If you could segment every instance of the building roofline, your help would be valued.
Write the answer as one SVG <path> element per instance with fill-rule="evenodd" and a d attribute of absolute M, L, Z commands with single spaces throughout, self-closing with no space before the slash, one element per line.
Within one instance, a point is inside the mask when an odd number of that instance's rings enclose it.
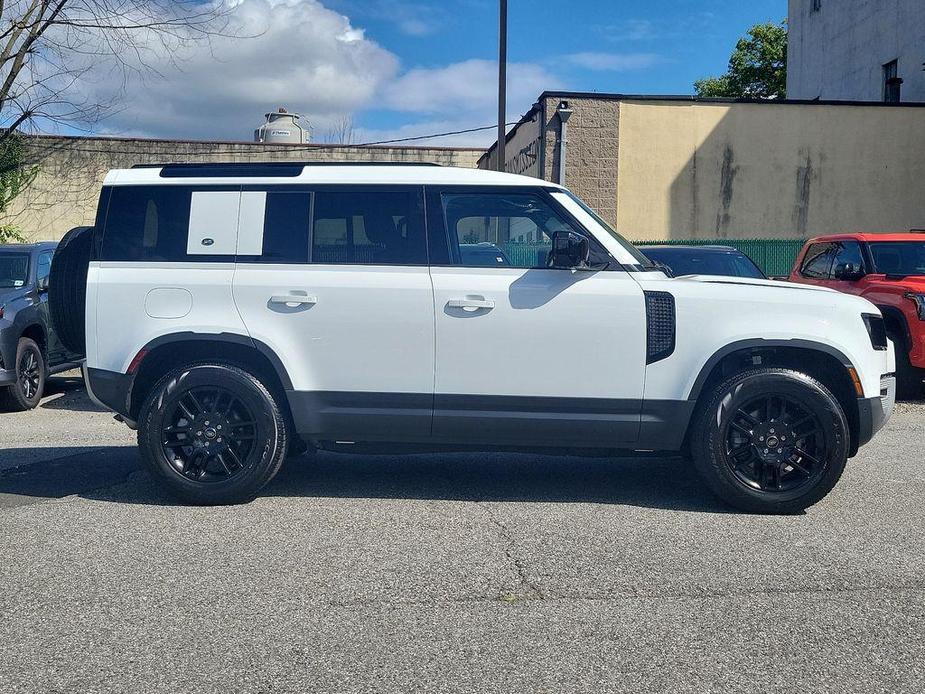
<path fill-rule="evenodd" d="M 405 145 L 401 143 L 372 145 L 352 144 L 304 143 L 260 143 L 251 141 L 156 138 L 149 138 L 133 136 L 31 134 L 23 133 L 24 137 L 30 140 L 99 142 L 106 141 L 146 144 L 152 143 L 206 145 L 241 146 L 272 151 L 300 150 L 326 150 L 359 149 L 385 150 L 394 149 L 452 151 L 461 152 L 484 152 L 484 148 L 474 147 L 460 147 Z"/>
<path fill-rule="evenodd" d="M 891 103 L 876 101 L 776 99 L 701 97 L 694 95 L 652 95 L 551 90 L 543 92 L 539 98 L 557 98 L 561 99 L 576 98 L 585 98 L 612 101 L 671 101 L 697 103 L 781 105 L 832 106 L 857 106 L 891 108 L 902 108 L 906 107 L 919 108 L 925 107 L 925 102 L 905 102 Z"/>

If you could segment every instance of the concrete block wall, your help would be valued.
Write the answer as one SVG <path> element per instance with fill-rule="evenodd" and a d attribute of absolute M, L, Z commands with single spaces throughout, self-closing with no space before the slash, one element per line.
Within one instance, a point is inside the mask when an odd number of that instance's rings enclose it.
<path fill-rule="evenodd" d="M 28 138 L 27 160 L 39 167 L 37 178 L 29 188 L 14 201 L 8 214 L 0 223 L 16 224 L 30 240 L 58 240 L 72 227 L 92 224 L 103 179 L 110 169 L 131 167 L 136 164 L 178 162 L 316 161 L 381 161 L 414 163 L 429 162 L 450 166 L 473 168 L 485 150 L 430 147 L 387 147 L 268 145 L 256 143 L 185 141 L 128 138 L 33 136 Z"/>

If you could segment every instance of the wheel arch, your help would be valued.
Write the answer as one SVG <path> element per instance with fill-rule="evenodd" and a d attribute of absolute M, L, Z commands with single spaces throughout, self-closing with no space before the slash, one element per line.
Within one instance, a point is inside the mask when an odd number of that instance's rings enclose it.
<path fill-rule="evenodd" d="M 818 380 L 830 390 L 841 406 L 848 422 L 851 435 L 850 456 L 856 454 L 859 445 L 860 415 L 857 393 L 849 370 L 854 368 L 852 362 L 844 353 L 828 344 L 805 340 L 777 340 L 753 339 L 739 341 L 726 345 L 709 358 L 701 369 L 688 397 L 688 401 L 700 405 L 712 388 L 730 376 L 757 366 L 789 368 L 806 374 Z M 691 427 L 696 418 L 696 414 L 688 424 L 684 440 L 684 449 L 689 446 Z"/>
<path fill-rule="evenodd" d="M 43 355 L 47 355 L 48 346 L 47 331 L 40 321 L 32 321 L 21 331 L 20 338 L 24 337 L 31 339 L 37 343 L 42 351 Z"/>
<path fill-rule="evenodd" d="M 127 408 L 129 416 L 135 420 L 144 401 L 150 391 L 166 372 L 183 365 L 203 361 L 227 363 L 244 369 L 261 378 L 275 395 L 279 396 L 280 405 L 288 412 L 288 402 L 284 394 L 293 388 L 289 374 L 279 356 L 267 344 L 247 336 L 233 333 L 208 334 L 183 332 L 161 336 L 147 343 L 133 360 L 129 373 L 133 378 L 131 390 L 128 396 Z"/>
<path fill-rule="evenodd" d="M 901 309 L 895 306 L 887 305 L 877 305 L 884 318 L 888 335 L 898 333 L 904 342 L 903 348 L 907 349 L 911 342 L 911 333 L 908 321 L 905 315 Z"/>

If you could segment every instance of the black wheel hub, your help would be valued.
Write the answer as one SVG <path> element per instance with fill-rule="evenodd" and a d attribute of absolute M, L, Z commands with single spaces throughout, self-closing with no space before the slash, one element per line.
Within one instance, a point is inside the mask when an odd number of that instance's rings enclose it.
<path fill-rule="evenodd" d="M 790 396 L 767 395 L 748 401 L 732 413 L 726 425 L 724 461 L 739 482 L 749 488 L 769 493 L 791 492 L 812 485 L 822 475 L 827 455 L 827 447 L 820 419 L 807 405 Z"/>
<path fill-rule="evenodd" d="M 174 468 L 185 477 L 200 482 L 217 482 L 236 476 L 246 469 L 256 449 L 257 431 L 256 419 L 247 404 L 230 391 L 220 388 L 193 388 L 179 395 L 164 421 L 162 443 L 164 455 Z"/>
<path fill-rule="evenodd" d="M 19 386 L 23 395 L 27 400 L 31 400 L 38 394 L 41 382 L 41 369 L 39 359 L 35 352 L 31 349 L 27 349 L 22 355 L 18 364 L 19 376 Z"/>

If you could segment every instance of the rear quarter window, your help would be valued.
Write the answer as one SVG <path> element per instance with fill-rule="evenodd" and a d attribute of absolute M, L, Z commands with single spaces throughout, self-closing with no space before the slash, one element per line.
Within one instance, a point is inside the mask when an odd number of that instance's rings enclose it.
<path fill-rule="evenodd" d="M 192 189 L 184 186 L 117 186 L 111 190 L 108 209 L 100 249 L 100 259 L 106 261 L 180 261 L 186 259 Z"/>

